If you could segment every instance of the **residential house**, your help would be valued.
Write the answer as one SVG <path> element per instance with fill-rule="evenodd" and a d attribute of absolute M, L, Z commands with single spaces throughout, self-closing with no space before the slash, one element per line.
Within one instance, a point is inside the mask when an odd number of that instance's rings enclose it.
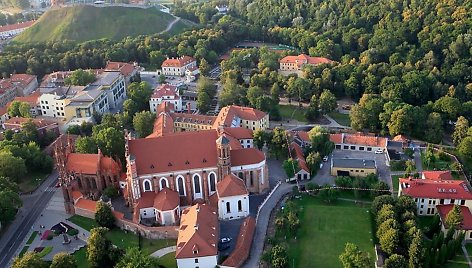
<path fill-rule="evenodd" d="M 197 63 L 195 59 L 191 57 L 187 56 L 181 56 L 183 57 L 167 59 L 162 63 L 161 69 L 162 67 L 162 72 L 164 75 L 171 76 L 184 76 L 186 71 L 195 67 L 197 67 Z"/>
<path fill-rule="evenodd" d="M 264 130 L 269 128 L 269 116 L 268 114 L 254 108 L 238 106 L 234 105 L 230 105 L 222 108 L 219 113 L 214 123 L 214 128 L 217 128 L 218 126 L 229 127 L 242 127 L 250 129 L 254 131 L 259 129 Z"/>
<path fill-rule="evenodd" d="M 302 72 L 304 67 L 308 65 L 313 65 L 313 66 L 321 64 L 333 63 L 334 62 L 326 58 L 320 57 L 313 57 L 303 54 L 296 56 L 287 56 L 283 58 L 279 61 L 280 66 L 279 69 L 280 73 L 286 75 L 295 73 L 300 75 Z"/>
<path fill-rule="evenodd" d="M 375 160 L 358 159 L 346 158 L 331 158 L 331 176 L 348 176 L 361 177 L 365 177 L 370 174 L 377 174 L 377 168 Z"/>
<path fill-rule="evenodd" d="M 93 119 L 93 113 L 102 114 L 110 110 L 109 104 L 108 91 L 102 90 L 101 86 L 95 86 L 89 85 L 83 90 L 79 92 L 73 97 L 65 108 L 65 112 L 66 122 L 74 118 L 74 121 L 69 123 L 80 125 L 83 121 L 87 122 L 91 122 Z"/>
<path fill-rule="evenodd" d="M 307 148 L 311 147 L 311 140 L 310 140 L 308 132 L 304 131 L 297 131 L 293 133 L 293 138 L 295 143 L 297 144 L 302 148 Z"/>
<path fill-rule="evenodd" d="M 38 88 L 38 83 L 37 78 L 35 75 L 23 74 L 14 74 L 9 78 L 12 83 L 17 86 L 18 94 L 18 96 L 29 96 L 34 91 Z"/>
<path fill-rule="evenodd" d="M 289 178 L 288 180 L 290 181 L 295 179 L 299 181 L 304 180 L 308 180 L 311 178 L 310 173 L 310 171 L 305 160 L 304 154 L 302 149 L 296 142 L 292 142 L 291 147 L 292 152 L 291 153 L 291 157 L 295 160 L 296 160 L 300 169 L 295 173 L 293 178 Z"/>
<path fill-rule="evenodd" d="M 173 104 L 175 111 L 181 112 L 183 107 L 182 103 L 182 99 L 179 93 L 179 89 L 175 86 L 167 84 L 162 84 L 157 86 L 152 95 L 149 101 L 150 108 L 151 112 L 156 113 L 158 106 L 163 102 L 167 102 Z"/>
<path fill-rule="evenodd" d="M 218 264 L 218 255 L 219 227 L 218 218 L 215 211 L 209 205 L 203 204 L 197 204 L 183 210 L 181 220 L 177 242 L 175 257 L 177 261 L 177 267 L 182 268 L 196 267 L 203 268 L 215 268 Z"/>
<path fill-rule="evenodd" d="M 56 87 L 40 87 L 39 90 L 40 93 L 39 102 L 41 113 L 41 115 L 48 117 L 58 118 L 62 118 L 67 121 L 71 119 L 73 115 L 66 116 L 66 107 L 71 101 L 71 99 L 81 92 L 87 87 L 84 86 L 60 86 Z"/>
<path fill-rule="evenodd" d="M 27 96 L 23 96 L 15 97 L 13 101 L 25 102 L 26 103 L 30 106 L 30 115 L 34 117 L 40 115 L 41 115 L 41 111 L 40 98 L 41 94 L 40 90 L 37 90 Z M 8 108 L 10 104 L 7 104 Z"/>
<path fill-rule="evenodd" d="M 459 232 L 465 232 L 465 236 L 464 238 L 467 242 L 468 240 L 472 240 L 472 214 L 469 207 L 461 205 L 460 207 L 461 213 L 463 218 L 461 224 L 456 227 L 456 233 Z M 446 222 L 446 218 L 448 213 L 453 209 L 454 205 L 452 204 L 449 204 L 445 205 L 437 205 L 437 210 L 440 217 L 442 230 L 446 234 L 449 228 L 449 227 Z"/>
<path fill-rule="evenodd" d="M 340 134 L 331 134 L 330 139 L 335 145 L 335 149 L 342 150 L 365 151 L 370 152 L 374 152 L 380 150 L 385 151 L 387 144 L 388 139 L 383 137 L 372 136 L 357 134 L 338 133 Z"/>

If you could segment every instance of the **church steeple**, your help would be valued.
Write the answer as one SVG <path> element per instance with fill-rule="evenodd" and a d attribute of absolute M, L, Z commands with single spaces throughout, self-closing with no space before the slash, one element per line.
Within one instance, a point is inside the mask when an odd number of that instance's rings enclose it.
<path fill-rule="evenodd" d="M 216 141 L 218 158 L 218 180 L 222 180 L 226 175 L 230 174 L 231 163 L 230 152 L 229 139 L 224 135 L 226 134 L 222 134 Z"/>

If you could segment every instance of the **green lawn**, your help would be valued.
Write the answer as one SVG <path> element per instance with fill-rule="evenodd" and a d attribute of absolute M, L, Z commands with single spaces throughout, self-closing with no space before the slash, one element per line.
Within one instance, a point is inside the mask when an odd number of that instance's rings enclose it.
<path fill-rule="evenodd" d="M 28 251 L 29 247 L 30 246 L 24 246 L 20 252 L 19 254 L 20 258 L 22 256 Z"/>
<path fill-rule="evenodd" d="M 421 229 L 423 229 L 432 225 L 434 218 L 434 216 L 417 216 L 416 218 L 418 223 L 418 227 Z"/>
<path fill-rule="evenodd" d="M 340 112 L 335 111 L 328 114 L 328 115 L 338 123 L 341 125 L 346 126 L 351 126 L 351 123 L 350 119 L 349 114 L 340 113 Z"/>
<path fill-rule="evenodd" d="M 368 252 L 373 262 L 375 258 L 374 247 L 372 240 L 372 235 L 371 216 L 369 212 L 369 208 L 354 204 L 353 202 L 339 201 L 330 205 L 326 204 L 317 197 L 304 196 L 295 202 L 303 209 L 300 215 L 301 226 L 296 235 L 296 239 L 286 240 L 288 251 L 290 267 L 321 267 L 325 268 L 338 267 L 342 267 L 338 257 L 342 253 L 347 242 L 351 242 L 357 244 L 362 251 Z"/>
<path fill-rule="evenodd" d="M 401 175 L 393 175 L 391 176 L 392 180 L 392 184 L 394 192 L 398 192 L 399 186 L 399 178 L 404 177 Z"/>
<path fill-rule="evenodd" d="M 283 119 L 287 120 L 288 119 L 294 119 L 300 122 L 307 122 L 307 121 L 304 115 L 304 108 L 293 105 L 280 105 L 280 113 Z"/>
<path fill-rule="evenodd" d="M 174 252 L 167 254 L 159 258 L 159 264 L 162 265 L 167 268 L 177 268 L 177 263 L 175 257 L 175 252 Z"/>
<path fill-rule="evenodd" d="M 19 181 L 18 185 L 20 189 L 20 191 L 25 193 L 28 192 L 34 191 L 44 180 L 46 180 L 49 174 L 34 172 L 36 173 L 28 173 L 23 179 Z"/>
<path fill-rule="evenodd" d="M 126 232 L 118 228 L 114 228 L 106 234 L 107 238 L 115 245 L 120 248 L 125 249 L 131 247 L 139 247 L 139 240 L 138 236 L 131 232 Z M 152 240 L 154 239 L 141 238 L 141 249 L 146 253 L 150 254 L 164 247 L 171 246 L 176 244 L 176 240 L 170 239 Z M 87 230 L 91 229 L 98 226 L 95 220 L 77 215 L 74 215 L 68 220 Z"/>
<path fill-rule="evenodd" d="M 39 233 L 36 231 L 34 231 L 29 238 L 27 242 L 28 245 L 32 243 L 37 235 Z"/>
<path fill-rule="evenodd" d="M 38 253 L 38 256 L 42 258 L 49 254 L 52 250 L 53 248 L 52 246 L 49 246 L 45 247 L 42 251 Z"/>
<path fill-rule="evenodd" d="M 370 192 L 368 195 L 364 196 L 360 194 L 358 194 L 357 199 L 353 190 L 345 190 L 347 191 L 342 190 L 339 192 L 339 196 L 340 198 L 353 199 L 361 201 L 365 201 L 369 202 L 373 201 L 373 199 L 370 194 Z"/>
<path fill-rule="evenodd" d="M 469 266 L 467 261 L 464 255 L 463 254 L 459 254 L 463 251 L 459 251 L 461 252 L 458 254 L 451 260 L 449 260 L 445 266 L 445 268 L 468 268 Z"/>
<path fill-rule="evenodd" d="M 89 268 L 89 267 L 86 256 L 86 247 L 84 247 L 80 249 L 72 254 L 76 260 L 78 265 L 77 268 Z"/>

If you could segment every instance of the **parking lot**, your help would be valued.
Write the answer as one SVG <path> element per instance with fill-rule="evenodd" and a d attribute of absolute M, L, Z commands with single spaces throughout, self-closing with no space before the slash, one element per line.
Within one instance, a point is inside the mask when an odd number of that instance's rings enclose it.
<path fill-rule="evenodd" d="M 381 154 L 376 154 L 372 152 L 353 151 L 347 150 L 334 150 L 330 156 L 327 162 L 323 162 L 323 166 L 318 172 L 313 181 L 315 183 L 322 185 L 327 184 L 332 185 L 334 184 L 335 176 L 331 176 L 330 171 L 330 166 L 332 157 L 333 158 L 361 159 L 366 160 L 375 160 L 377 168 L 377 174 L 380 180 L 386 182 L 391 188 L 390 169 L 386 164 L 386 158 L 385 153 Z"/>

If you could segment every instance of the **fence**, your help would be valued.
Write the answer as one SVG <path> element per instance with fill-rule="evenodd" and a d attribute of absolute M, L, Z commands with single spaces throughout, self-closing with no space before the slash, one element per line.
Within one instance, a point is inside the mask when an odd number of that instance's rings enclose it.
<path fill-rule="evenodd" d="M 278 188 L 282 183 L 282 181 L 279 181 L 276 185 L 266 197 L 263 201 L 259 206 L 257 211 L 256 220 L 256 225 L 257 225 L 260 212 L 260 211 L 267 201 L 271 196 Z"/>

